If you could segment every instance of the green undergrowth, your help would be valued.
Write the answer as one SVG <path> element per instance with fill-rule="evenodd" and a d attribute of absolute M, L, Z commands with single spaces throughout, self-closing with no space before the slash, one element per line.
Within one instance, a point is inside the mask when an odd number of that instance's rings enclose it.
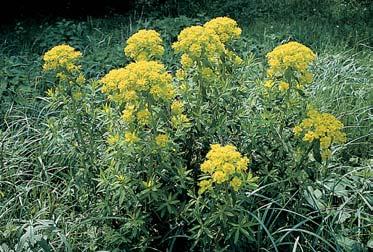
<path fill-rule="evenodd" d="M 70 148 L 76 133 L 72 128 L 65 130 L 54 126 L 54 120 L 61 112 L 60 107 L 50 107 L 45 97 L 48 89 L 54 86 L 42 70 L 42 54 L 57 44 L 66 43 L 80 50 L 84 56 L 82 64 L 85 75 L 94 80 L 102 78 L 109 70 L 127 65 L 131 61 L 123 56 L 124 44 L 127 38 L 141 28 L 153 28 L 160 32 L 165 42 L 166 52 L 162 60 L 171 72 L 175 71 L 177 63 L 171 52 L 171 44 L 183 28 L 210 20 L 205 16 L 168 18 L 149 18 L 115 16 L 109 19 L 88 19 L 84 21 L 62 20 L 55 22 L 29 25 L 23 22 L 1 31 L 0 97 L 0 251 L 74 251 L 121 250 L 115 247 L 123 237 L 118 235 L 120 218 L 101 215 L 97 206 L 104 205 L 88 190 L 93 189 L 100 197 L 103 193 L 97 185 L 104 174 L 103 170 L 90 170 L 88 175 L 77 165 L 85 155 Z M 256 84 L 265 76 L 265 55 L 278 45 L 288 41 L 295 40 L 310 47 L 318 56 L 312 67 L 314 79 L 310 92 L 314 98 L 313 102 L 320 110 L 333 114 L 344 123 L 348 139 L 347 143 L 332 150 L 339 155 L 328 165 L 328 175 L 315 179 L 313 184 L 293 190 L 291 196 L 271 189 L 284 181 L 273 179 L 272 174 L 267 174 L 269 185 L 262 181 L 258 188 L 249 193 L 250 199 L 257 204 L 248 214 L 255 222 L 255 241 L 250 240 L 246 234 L 238 229 L 237 237 L 244 237 L 258 251 L 311 251 L 316 248 L 326 251 L 367 251 L 373 247 L 372 184 L 373 180 L 372 123 L 373 79 L 372 34 L 373 28 L 368 25 L 327 23 L 311 17 L 305 20 L 280 21 L 269 18 L 249 19 L 242 20 L 243 36 L 235 45 L 238 53 L 249 62 L 247 68 L 239 72 L 248 93 L 260 92 Z M 173 237 L 158 237 L 147 243 L 138 236 L 138 247 L 130 247 L 137 250 L 178 251 L 177 246 L 184 249 L 190 248 L 188 234 L 175 232 L 187 223 L 180 222 L 180 227 L 172 227 Z M 98 88 L 93 85 L 89 94 L 103 104 L 104 97 Z M 105 155 L 95 154 L 93 167 L 105 166 Z M 91 125 L 96 138 L 100 139 L 104 124 Z M 132 216 L 134 223 L 127 224 L 141 228 L 142 216 Z M 103 139 L 97 141 L 97 153 L 104 153 Z M 257 101 L 247 97 L 247 107 L 255 107 Z M 85 176 L 90 176 L 88 187 Z M 244 248 L 236 247 L 236 252 Z M 94 119 L 99 121 L 101 114 Z"/>

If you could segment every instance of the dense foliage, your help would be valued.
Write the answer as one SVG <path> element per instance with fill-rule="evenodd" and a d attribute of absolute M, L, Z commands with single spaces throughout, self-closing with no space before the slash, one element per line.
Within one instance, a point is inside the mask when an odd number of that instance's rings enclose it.
<path fill-rule="evenodd" d="M 0 248 L 5 251 L 82 251 L 171 250 L 232 251 L 252 250 L 283 251 L 366 251 L 373 246 L 372 198 L 371 107 L 372 62 L 367 51 L 358 44 L 350 52 L 345 47 L 354 40 L 343 34 L 346 45 L 334 48 L 329 43 L 335 36 L 327 37 L 319 26 L 324 40 L 314 42 L 315 34 L 309 31 L 291 34 L 293 27 L 256 25 L 240 28 L 239 22 L 227 17 L 194 19 L 181 17 L 139 22 L 126 28 L 129 36 L 123 34 L 123 23 L 111 33 L 105 33 L 105 23 L 101 29 L 94 27 L 93 21 L 77 23 L 64 20 L 42 30 L 43 34 L 34 41 L 28 55 L 35 63 L 25 68 L 17 68 L 25 58 L 10 56 L 15 47 L 4 42 L 3 51 L 6 64 L 2 68 L 3 101 L 0 137 Z M 19 89 L 30 89 L 29 97 L 23 97 Z M 27 36 L 18 26 L 16 36 Z"/>

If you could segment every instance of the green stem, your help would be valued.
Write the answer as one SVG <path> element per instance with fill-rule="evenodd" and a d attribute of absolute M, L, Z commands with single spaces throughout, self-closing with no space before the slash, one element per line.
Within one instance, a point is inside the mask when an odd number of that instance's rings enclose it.
<path fill-rule="evenodd" d="M 313 147 L 313 143 L 312 143 L 307 150 L 302 156 L 300 161 L 299 162 L 295 167 L 295 171 L 296 170 L 301 166 L 308 155 L 312 149 Z"/>

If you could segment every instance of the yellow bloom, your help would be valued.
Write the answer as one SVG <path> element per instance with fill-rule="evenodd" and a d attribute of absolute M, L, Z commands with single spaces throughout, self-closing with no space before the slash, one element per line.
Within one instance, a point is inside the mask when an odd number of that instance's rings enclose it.
<path fill-rule="evenodd" d="M 107 143 L 110 145 L 115 145 L 119 140 L 120 139 L 119 134 L 115 134 L 113 135 L 109 135 L 107 139 Z"/>
<path fill-rule="evenodd" d="M 246 157 L 243 157 L 237 161 L 236 165 L 237 165 L 236 169 L 238 172 L 242 172 L 247 170 L 248 166 L 249 162 L 250 164 L 250 159 L 245 156 Z"/>
<path fill-rule="evenodd" d="M 309 128 L 313 127 L 314 123 L 314 121 L 312 119 L 308 118 L 304 120 L 303 120 L 301 124 L 299 125 L 302 127 L 306 129 Z"/>
<path fill-rule="evenodd" d="M 152 95 L 157 100 L 171 100 L 175 94 L 172 82 L 172 77 L 166 70 L 163 64 L 155 61 L 139 61 L 128 65 L 124 68 L 116 69 L 112 70 L 101 79 L 103 86 L 102 91 L 106 93 L 112 93 L 121 96 L 125 102 L 132 102 L 142 95 L 147 93 Z"/>
<path fill-rule="evenodd" d="M 250 161 L 246 156 L 242 156 L 237 150 L 235 146 L 229 145 L 222 146 L 219 144 L 211 144 L 210 149 L 206 156 L 207 159 L 201 164 L 201 172 L 210 176 L 211 176 L 213 182 L 219 184 L 223 183 L 232 179 L 231 186 L 237 191 L 240 186 L 241 186 L 242 182 L 237 176 L 242 176 L 247 169 Z"/>
<path fill-rule="evenodd" d="M 302 128 L 298 125 L 294 127 L 293 130 L 294 134 L 298 136 L 299 135 L 301 134 L 302 130 Z"/>
<path fill-rule="evenodd" d="M 231 180 L 230 184 L 231 186 L 234 190 L 235 191 L 237 192 L 238 191 L 242 184 L 242 180 L 237 177 L 235 177 Z"/>
<path fill-rule="evenodd" d="M 212 184 L 212 181 L 210 180 L 203 180 L 201 181 L 200 181 L 198 185 L 199 185 L 199 187 L 198 194 L 202 194 L 203 193 L 207 190 L 211 188 Z"/>
<path fill-rule="evenodd" d="M 289 83 L 282 81 L 280 81 L 279 85 L 279 89 L 280 91 L 284 91 L 288 90 L 290 85 L 289 84 Z"/>
<path fill-rule="evenodd" d="M 171 113 L 174 115 L 178 115 L 183 113 L 184 109 L 184 105 L 182 101 L 180 100 L 175 100 L 171 105 Z"/>
<path fill-rule="evenodd" d="M 86 80 L 83 74 L 79 74 L 78 78 L 76 79 L 76 83 L 79 85 L 83 85 L 84 84 Z"/>
<path fill-rule="evenodd" d="M 331 144 L 331 137 L 327 136 L 320 138 L 320 145 L 321 149 L 325 149 L 329 148 L 329 147 Z"/>
<path fill-rule="evenodd" d="M 269 62 L 269 68 L 267 71 L 268 77 L 279 76 L 283 76 L 288 69 L 295 71 L 301 76 L 301 80 L 309 84 L 312 80 L 312 75 L 307 70 L 308 66 L 315 60 L 316 56 L 311 49 L 297 42 L 289 42 L 279 46 L 277 46 L 274 50 L 267 54 L 268 64 Z"/>
<path fill-rule="evenodd" d="M 135 108 L 133 105 L 129 105 L 131 106 L 127 106 L 125 110 L 123 110 L 122 114 L 122 118 L 125 122 L 129 123 L 133 120 L 133 116 Z"/>
<path fill-rule="evenodd" d="M 210 160 L 207 160 L 201 164 L 200 168 L 203 173 L 207 173 L 212 174 L 215 169 L 214 163 Z"/>
<path fill-rule="evenodd" d="M 202 78 L 204 78 L 206 80 L 210 80 L 214 79 L 215 75 L 212 69 L 208 67 L 203 67 L 201 70 L 200 74 Z"/>
<path fill-rule="evenodd" d="M 64 81 L 68 80 L 68 76 L 64 73 L 62 72 L 58 72 L 56 75 L 56 76 L 59 80 Z"/>
<path fill-rule="evenodd" d="M 180 69 L 177 70 L 175 76 L 176 74 L 176 78 L 178 78 L 180 80 L 184 80 L 186 78 L 186 74 L 184 70 Z"/>
<path fill-rule="evenodd" d="M 264 87 L 268 89 L 272 88 L 274 84 L 274 81 L 272 80 L 268 80 L 264 83 Z"/>
<path fill-rule="evenodd" d="M 180 61 L 182 65 L 185 69 L 191 68 L 193 65 L 193 60 L 187 55 L 189 54 L 183 54 L 181 57 L 181 61 Z"/>
<path fill-rule="evenodd" d="M 329 149 L 333 143 L 343 143 L 347 140 L 346 138 L 346 134 L 342 132 L 343 124 L 336 118 L 332 115 L 327 113 L 321 113 L 314 109 L 310 109 L 307 113 L 308 118 L 304 119 L 299 125 L 295 126 L 293 130 L 295 134 L 299 136 L 302 132 L 306 132 L 303 138 L 304 141 L 311 142 L 316 139 L 318 139 L 320 144 L 321 154 L 324 160 L 330 157 L 331 153 Z"/>
<path fill-rule="evenodd" d="M 230 175 L 234 173 L 235 171 L 235 166 L 233 164 L 229 163 L 226 163 L 222 165 L 222 170 L 223 170 L 225 174 Z"/>
<path fill-rule="evenodd" d="M 314 132 L 310 131 L 306 133 L 304 137 L 304 141 L 312 142 L 315 138 L 315 136 Z"/>
<path fill-rule="evenodd" d="M 142 125 L 147 125 L 149 123 L 150 115 L 150 111 L 149 113 L 148 109 L 144 109 L 138 112 L 137 113 L 137 118 L 138 122 Z"/>
<path fill-rule="evenodd" d="M 204 24 L 204 28 L 205 27 L 214 31 L 219 37 L 220 41 L 224 44 L 240 37 L 242 31 L 238 26 L 236 21 L 230 18 L 226 17 L 218 17 L 211 20 Z"/>
<path fill-rule="evenodd" d="M 130 57 L 136 61 L 146 60 L 150 60 L 154 58 L 158 58 L 162 56 L 164 52 L 163 42 L 161 38 L 159 33 L 154 30 L 147 30 L 143 29 L 132 35 L 127 41 L 127 45 L 124 50 L 126 56 Z"/>
<path fill-rule="evenodd" d="M 77 51 L 72 47 L 68 45 L 64 44 L 62 44 L 54 47 L 45 53 L 43 57 L 44 62 L 43 69 L 45 71 L 55 70 L 62 71 L 73 72 L 79 70 L 80 66 L 76 65 L 77 61 L 81 58 L 82 54 L 78 51 Z"/>
<path fill-rule="evenodd" d="M 217 183 L 218 184 L 220 184 L 226 181 L 227 179 L 227 175 L 222 171 L 217 171 L 213 173 L 212 176 L 213 181 Z"/>
<path fill-rule="evenodd" d="M 135 133 L 131 132 L 126 132 L 125 135 L 125 142 L 132 143 L 138 142 L 139 140 L 139 139 Z"/>
<path fill-rule="evenodd" d="M 183 114 L 178 114 L 180 115 L 175 115 L 171 117 L 171 123 L 174 128 L 179 128 L 184 125 L 190 122 L 189 121 L 189 120 L 187 116 Z"/>
<path fill-rule="evenodd" d="M 167 145 L 169 141 L 169 139 L 167 135 L 165 134 L 161 134 L 157 135 L 155 139 L 156 143 L 158 146 L 163 147 L 167 146 Z"/>
<path fill-rule="evenodd" d="M 176 53 L 181 53 L 182 55 L 181 62 L 185 70 L 192 67 L 194 61 L 208 60 L 211 64 L 215 64 L 217 59 L 224 53 L 225 49 L 224 45 L 221 41 L 219 37 L 213 29 L 200 26 L 192 26 L 186 28 L 182 30 L 178 36 L 178 42 L 173 43 L 172 47 Z"/>

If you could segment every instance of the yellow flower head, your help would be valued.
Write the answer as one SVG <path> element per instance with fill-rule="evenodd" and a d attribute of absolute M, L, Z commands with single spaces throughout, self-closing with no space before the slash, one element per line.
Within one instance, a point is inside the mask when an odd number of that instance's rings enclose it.
<path fill-rule="evenodd" d="M 137 112 L 137 118 L 138 122 L 142 125 L 146 125 L 148 124 L 150 119 L 150 115 L 151 115 L 148 109 L 144 109 L 142 110 Z"/>
<path fill-rule="evenodd" d="M 250 164 L 250 159 L 245 156 L 243 157 L 237 161 L 236 166 L 237 164 L 236 169 L 236 171 L 239 172 L 243 172 L 247 170 L 248 166 L 249 162 Z"/>
<path fill-rule="evenodd" d="M 342 144 L 342 143 L 346 142 L 346 134 L 342 132 L 343 124 L 334 116 L 328 113 L 321 113 L 313 109 L 312 109 L 307 112 L 308 118 L 304 119 L 300 124 L 294 127 L 293 132 L 299 137 L 303 131 L 304 133 L 303 140 L 309 142 L 315 141 L 315 139 L 319 141 L 322 156 L 325 160 L 332 154 L 329 150 L 330 146 L 334 143 Z"/>
<path fill-rule="evenodd" d="M 293 129 L 294 134 L 297 136 L 299 136 L 300 135 L 302 131 L 302 127 L 298 126 L 295 126 Z"/>
<path fill-rule="evenodd" d="M 315 133 L 312 131 L 308 131 L 305 135 L 303 139 L 304 141 L 311 142 L 315 139 Z"/>
<path fill-rule="evenodd" d="M 189 123 L 189 118 L 184 114 L 177 114 L 179 115 L 175 115 L 171 117 L 171 123 L 174 128 L 179 128 Z"/>
<path fill-rule="evenodd" d="M 287 70 L 291 70 L 297 72 L 298 75 L 300 75 L 300 79 L 306 83 L 310 83 L 312 80 L 312 76 L 307 70 L 309 65 L 315 60 L 316 56 L 311 49 L 297 42 L 289 42 L 279 46 L 277 46 L 274 50 L 267 54 L 268 64 L 269 62 L 269 68 L 267 71 L 268 76 L 271 78 L 277 76 L 283 76 Z"/>
<path fill-rule="evenodd" d="M 139 141 L 139 139 L 135 133 L 131 132 L 125 132 L 125 142 L 130 143 L 135 143 Z"/>
<path fill-rule="evenodd" d="M 230 184 L 231 186 L 234 190 L 235 191 L 237 192 L 238 191 L 242 184 L 242 180 L 237 177 L 235 177 L 231 180 Z"/>
<path fill-rule="evenodd" d="M 175 75 L 177 79 L 182 80 L 184 80 L 187 76 L 187 75 L 184 70 L 180 69 L 177 70 Z"/>
<path fill-rule="evenodd" d="M 182 101 L 180 100 L 175 100 L 171 105 L 171 113 L 174 115 L 178 115 L 183 113 L 184 111 L 184 105 Z"/>
<path fill-rule="evenodd" d="M 122 114 L 122 118 L 125 122 L 129 123 L 133 120 L 133 116 L 135 108 L 133 105 L 128 105 L 130 106 L 127 106 L 125 110 L 123 110 Z"/>
<path fill-rule="evenodd" d="M 225 49 L 224 44 L 220 40 L 219 36 L 215 32 L 213 29 L 200 26 L 193 26 L 183 29 L 178 36 L 178 42 L 173 43 L 172 47 L 176 53 L 182 53 L 182 66 L 186 69 L 192 66 L 194 61 L 199 61 L 204 60 L 208 61 L 213 64 L 217 62 L 219 57 L 224 53 Z"/>
<path fill-rule="evenodd" d="M 264 83 L 264 87 L 268 89 L 272 88 L 274 85 L 274 81 L 272 80 L 268 80 Z"/>
<path fill-rule="evenodd" d="M 211 20 L 204 24 L 204 27 L 211 29 L 218 35 L 221 42 L 225 44 L 231 41 L 240 37 L 242 31 L 238 26 L 237 22 L 234 20 L 230 18 L 226 17 L 218 17 Z"/>
<path fill-rule="evenodd" d="M 206 190 L 210 189 L 212 185 L 212 181 L 210 180 L 203 180 L 198 183 L 199 187 L 198 193 L 201 194 L 205 192 Z"/>
<path fill-rule="evenodd" d="M 203 67 L 201 70 L 200 74 L 203 79 L 204 77 L 204 80 L 207 80 L 214 79 L 215 74 L 214 73 L 212 69 L 208 67 Z"/>
<path fill-rule="evenodd" d="M 289 83 L 282 81 L 280 81 L 279 85 L 279 89 L 280 91 L 284 91 L 288 90 L 290 85 L 289 84 Z"/>
<path fill-rule="evenodd" d="M 234 190 L 238 189 L 241 185 L 242 181 L 237 177 L 241 177 L 248 168 L 249 159 L 247 157 L 243 156 L 237 151 L 235 146 L 231 145 L 222 146 L 219 144 L 211 144 L 211 150 L 206 154 L 207 159 L 200 165 L 201 171 L 204 175 L 209 175 L 214 183 L 221 184 L 228 181 L 232 178 L 231 185 Z"/>
<path fill-rule="evenodd" d="M 143 29 L 132 35 L 127 41 L 127 45 L 124 50 L 126 56 L 130 57 L 136 61 L 156 59 L 162 56 L 164 52 L 163 42 L 161 38 L 159 33 L 154 30 L 147 30 Z"/>
<path fill-rule="evenodd" d="M 62 44 L 54 47 L 45 53 L 43 57 L 44 62 L 43 69 L 45 71 L 57 70 L 58 71 L 66 71 L 70 73 L 77 71 L 80 67 L 81 66 L 77 65 L 77 61 L 81 58 L 82 54 L 78 51 L 77 51 L 72 47 L 68 45 L 64 44 Z"/>
<path fill-rule="evenodd" d="M 107 143 L 110 145 L 114 145 L 118 142 L 120 138 L 119 134 L 115 134 L 113 135 L 109 135 L 107 138 Z"/>
<path fill-rule="evenodd" d="M 160 134 L 156 136 L 155 140 L 157 145 L 161 147 L 166 147 L 169 141 L 169 139 L 167 135 L 165 134 Z"/>
<path fill-rule="evenodd" d="M 112 70 L 100 80 L 103 84 L 102 91 L 105 93 L 111 93 L 116 94 L 123 98 L 123 101 L 131 102 L 142 94 L 147 93 L 152 95 L 155 100 L 170 100 L 174 97 L 175 91 L 172 82 L 172 77 L 166 70 L 163 64 L 155 61 L 140 61 L 138 62 L 132 63 L 123 68 Z"/>
<path fill-rule="evenodd" d="M 226 181 L 227 179 L 227 174 L 222 171 L 217 171 L 213 173 L 212 176 L 213 181 L 217 183 L 218 184 L 220 184 Z"/>

